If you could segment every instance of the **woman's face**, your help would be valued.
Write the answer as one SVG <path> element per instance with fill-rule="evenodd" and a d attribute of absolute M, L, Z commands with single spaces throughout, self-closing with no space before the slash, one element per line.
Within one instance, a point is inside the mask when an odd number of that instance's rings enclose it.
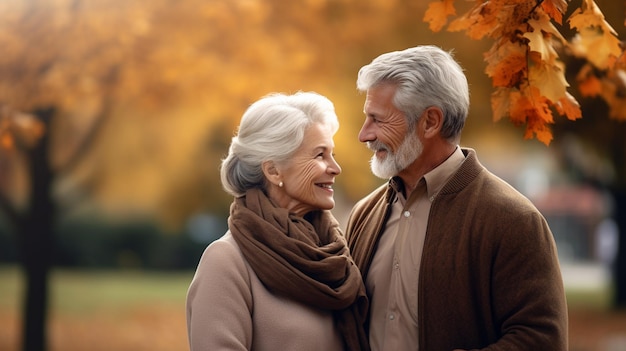
<path fill-rule="evenodd" d="M 329 127 L 319 123 L 315 123 L 306 129 L 303 142 L 288 162 L 277 167 L 283 186 L 278 189 L 275 200 L 282 207 L 287 208 L 290 212 L 301 216 L 313 210 L 334 208 L 334 194 L 333 185 L 336 177 L 342 170 L 334 158 L 333 152 L 334 148 L 333 135 Z"/>

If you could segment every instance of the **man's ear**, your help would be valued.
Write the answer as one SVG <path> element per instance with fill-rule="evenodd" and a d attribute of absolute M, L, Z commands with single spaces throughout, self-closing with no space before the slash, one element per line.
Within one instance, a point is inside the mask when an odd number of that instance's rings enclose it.
<path fill-rule="evenodd" d="M 281 181 L 281 176 L 280 172 L 273 161 L 264 161 L 262 164 L 262 169 L 265 176 L 268 180 L 271 183 L 277 186 L 278 186 Z"/>
<path fill-rule="evenodd" d="M 424 137 L 429 138 L 439 135 L 443 124 L 443 113 L 440 108 L 432 106 L 426 109 L 423 113 L 420 121 L 423 125 Z"/>

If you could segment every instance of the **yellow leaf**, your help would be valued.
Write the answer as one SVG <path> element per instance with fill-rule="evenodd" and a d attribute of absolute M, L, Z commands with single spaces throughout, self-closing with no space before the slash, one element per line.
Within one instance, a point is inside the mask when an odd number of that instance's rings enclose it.
<path fill-rule="evenodd" d="M 569 18 L 568 21 L 571 27 L 580 30 L 593 27 L 602 29 L 617 36 L 617 34 L 614 29 L 606 22 L 603 14 L 593 0 L 584 0 L 583 5 L 579 8 L 575 10 Z"/>
<path fill-rule="evenodd" d="M 539 62 L 529 68 L 529 77 L 530 85 L 537 88 L 541 95 L 545 97 L 554 103 L 566 95 L 566 89 L 569 85 L 565 79 L 563 63 L 557 62 L 553 64 L 546 64 L 542 62 Z"/>
<path fill-rule="evenodd" d="M 444 25 L 445 25 L 447 21 L 447 17 L 451 15 L 457 15 L 453 4 L 453 0 L 441 0 L 439 1 L 431 2 L 428 6 L 428 8 L 425 13 L 423 20 L 429 24 L 429 29 L 434 32 L 439 32 Z"/>
<path fill-rule="evenodd" d="M 555 55 L 555 51 L 552 48 L 550 43 L 545 40 L 541 30 L 534 29 L 532 32 L 528 32 L 523 35 L 525 38 L 529 39 L 529 46 L 531 50 L 540 54 L 541 60 L 545 61 L 549 61 Z"/>
<path fill-rule="evenodd" d="M 571 27 L 577 29 L 578 33 L 572 41 L 572 48 L 575 54 L 588 60 L 600 69 L 605 69 L 611 67 L 622 53 L 620 46 L 620 42 L 617 38 L 617 33 L 605 20 L 604 16 L 593 0 L 585 0 L 580 8 L 575 10 L 568 20 Z"/>
<path fill-rule="evenodd" d="M 584 28 L 578 32 L 580 33 L 572 40 L 572 47 L 578 56 L 586 57 L 592 64 L 601 69 L 609 68 L 622 53 L 620 46 L 620 41 L 614 35 L 600 31 L 594 28 Z"/>
<path fill-rule="evenodd" d="M 558 39 L 563 43 L 566 43 L 567 41 L 562 35 L 557 28 L 553 25 L 548 17 L 544 15 L 540 15 L 537 19 L 530 18 L 528 22 L 534 29 L 543 31 L 546 34 L 551 38 L 554 37 Z"/>

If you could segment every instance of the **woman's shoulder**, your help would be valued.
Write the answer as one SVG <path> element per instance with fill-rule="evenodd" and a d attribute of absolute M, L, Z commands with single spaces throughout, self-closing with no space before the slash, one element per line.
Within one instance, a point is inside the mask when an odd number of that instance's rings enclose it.
<path fill-rule="evenodd" d="M 219 293 L 224 290 L 233 289 L 236 291 L 241 291 L 248 290 L 251 283 L 251 271 L 231 233 L 227 232 L 224 236 L 214 241 L 208 245 L 201 257 L 192 280 L 190 291 L 197 290 L 201 290 L 205 292 L 217 289 L 214 293 Z"/>
<path fill-rule="evenodd" d="M 210 264 L 212 266 L 219 266 L 224 264 L 230 266 L 239 261 L 244 262 L 244 259 L 237 243 L 229 230 L 223 236 L 209 244 L 205 249 L 200 260 L 199 266 Z"/>

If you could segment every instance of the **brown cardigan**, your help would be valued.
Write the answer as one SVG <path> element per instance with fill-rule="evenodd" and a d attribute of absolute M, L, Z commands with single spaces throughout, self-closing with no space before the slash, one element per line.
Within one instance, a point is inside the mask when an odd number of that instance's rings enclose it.
<path fill-rule="evenodd" d="M 552 234 L 544 218 L 528 199 L 483 167 L 472 149 L 462 149 L 467 158 L 433 201 L 428 224 L 420 270 L 418 300 L 419 351 L 449 351 L 454 349 L 517 350 L 567 350 L 567 307 L 556 249 Z M 388 204 L 396 194 L 386 183 L 356 204 L 349 218 L 346 234 L 353 257 L 365 280 L 375 249 L 388 215 Z"/>

